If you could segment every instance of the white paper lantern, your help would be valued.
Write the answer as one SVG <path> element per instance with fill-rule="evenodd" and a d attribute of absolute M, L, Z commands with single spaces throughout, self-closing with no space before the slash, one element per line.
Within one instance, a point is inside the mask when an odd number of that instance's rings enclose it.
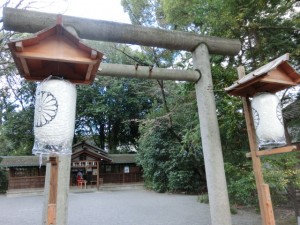
<path fill-rule="evenodd" d="M 258 145 L 259 148 L 270 148 L 282 146 L 286 144 L 285 133 L 283 122 L 281 105 L 279 99 L 275 94 L 265 93 L 257 93 L 253 98 L 251 103 L 252 111 L 253 118 L 256 132 Z"/>
<path fill-rule="evenodd" d="M 76 98 L 76 90 L 75 85 L 65 80 L 51 79 L 43 82 L 38 86 L 36 93 L 36 97 L 34 121 L 34 130 L 35 140 L 33 150 L 32 149 L 33 154 L 48 154 L 52 153 L 61 154 L 72 154 L 72 143 L 74 134 L 75 122 Z"/>

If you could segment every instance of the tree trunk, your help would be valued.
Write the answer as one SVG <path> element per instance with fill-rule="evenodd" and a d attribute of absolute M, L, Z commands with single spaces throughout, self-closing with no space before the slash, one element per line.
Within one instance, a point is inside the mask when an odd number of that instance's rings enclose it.
<path fill-rule="evenodd" d="M 105 134 L 104 130 L 105 128 L 105 124 L 100 124 L 100 147 L 101 149 L 105 149 Z"/>

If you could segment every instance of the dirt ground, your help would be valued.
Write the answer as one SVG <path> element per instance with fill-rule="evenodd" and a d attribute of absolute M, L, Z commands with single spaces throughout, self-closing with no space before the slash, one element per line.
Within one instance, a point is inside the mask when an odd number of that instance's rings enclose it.
<path fill-rule="evenodd" d="M 293 209 L 289 208 L 282 208 L 284 207 L 278 208 L 274 208 L 274 214 L 276 222 L 276 225 L 298 225 L 297 222 Z M 259 214 L 259 209 L 242 207 L 237 207 L 240 211 L 244 211 L 250 213 Z"/>
<path fill-rule="evenodd" d="M 275 208 L 274 211 L 275 218 L 276 220 L 276 224 L 279 225 L 297 225 L 297 220 L 295 216 L 294 211 L 292 209 L 280 208 Z"/>

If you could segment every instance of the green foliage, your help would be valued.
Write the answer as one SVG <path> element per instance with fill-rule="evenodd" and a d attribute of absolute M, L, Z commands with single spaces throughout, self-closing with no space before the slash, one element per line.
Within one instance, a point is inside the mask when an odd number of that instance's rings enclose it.
<path fill-rule="evenodd" d="M 193 170 L 186 169 L 186 170 L 173 171 L 169 173 L 168 177 L 169 179 L 168 186 L 170 190 L 178 191 L 185 190 L 191 192 L 195 191 L 200 189 L 200 176 L 195 177 L 195 174 Z M 196 178 L 196 181 L 193 180 Z"/>
<path fill-rule="evenodd" d="M 33 144 L 34 137 L 33 134 L 33 109 L 21 110 L 23 111 L 15 112 L 11 113 L 8 117 L 8 121 L 4 122 L 1 129 L 0 141 L 2 138 L 3 142 L 0 145 L 3 150 L 2 155 L 30 155 Z"/>
<path fill-rule="evenodd" d="M 167 127 L 167 121 L 161 119 L 155 121 L 155 127 L 153 130 L 152 124 L 148 124 L 148 126 L 144 127 L 148 132 L 144 133 L 139 141 L 140 144 L 138 153 L 139 157 L 139 161 L 143 167 L 144 171 L 144 176 L 152 181 L 154 189 L 160 191 L 164 191 L 168 190 L 173 191 L 186 191 L 190 192 L 199 190 L 201 187 L 200 183 L 201 179 L 200 175 L 197 171 L 197 166 L 193 164 L 191 159 L 193 155 L 181 150 L 181 145 L 174 138 L 172 134 Z M 152 129 L 149 134 L 149 128 Z"/>
<path fill-rule="evenodd" d="M 201 203 L 208 204 L 209 202 L 209 197 L 207 193 L 206 194 L 202 194 L 197 197 L 197 201 Z"/>
<path fill-rule="evenodd" d="M 4 89 L 0 94 L 0 108 L 2 112 L 1 116 L 0 131 L 0 155 L 25 155 L 30 154 L 33 144 L 34 138 L 33 133 L 34 97 L 35 89 L 35 85 L 31 83 L 27 82 L 23 80 L 20 84 L 16 83 L 15 85 L 22 85 L 20 88 L 12 87 L 15 89 Z M 12 77 L 8 79 L 13 79 Z"/>
<path fill-rule="evenodd" d="M 77 108 L 76 117 L 76 139 L 86 136 L 92 137 L 97 145 L 104 149 L 105 145 L 107 145 L 111 152 L 116 151 L 118 146 L 129 145 L 134 145 L 139 135 L 138 130 L 139 120 L 142 119 L 151 105 L 152 100 L 146 95 L 141 90 L 148 86 L 149 82 L 141 80 L 120 78 L 102 78 L 96 80 L 91 86 L 82 86 L 78 88 Z"/>
<path fill-rule="evenodd" d="M 137 160 L 139 164 L 143 167 L 143 172 L 145 179 L 150 183 L 154 190 L 161 192 L 166 192 L 167 188 L 168 181 L 166 172 L 167 174 L 168 167 L 167 162 L 169 161 L 171 149 L 168 147 L 172 147 L 168 142 L 172 142 L 172 139 L 165 129 L 166 127 L 162 125 L 157 122 L 152 126 L 152 122 L 143 126 L 141 130 L 142 135 L 138 142 L 139 143 L 138 156 Z"/>
<path fill-rule="evenodd" d="M 230 207 L 230 210 L 231 214 L 235 215 L 236 214 L 238 213 L 237 209 L 233 208 L 235 207 Z"/>
<path fill-rule="evenodd" d="M 152 110 L 149 114 L 142 127 L 140 127 L 141 136 L 138 142 L 138 162 L 143 168 L 145 180 L 149 183 L 154 190 L 161 192 L 167 191 L 180 192 L 199 192 L 205 189 L 205 182 L 204 165 L 199 133 L 199 127 L 197 127 L 197 114 L 195 109 L 196 105 L 193 103 L 191 104 L 188 99 L 195 94 L 194 91 L 191 93 L 187 84 L 178 84 L 175 86 L 169 86 L 169 83 L 165 83 L 165 89 L 169 94 L 167 97 L 169 113 L 166 114 L 165 108 L 157 102 L 153 106 Z M 176 93 L 169 93 L 175 91 Z M 169 116 L 171 113 L 172 117 Z"/>
<path fill-rule="evenodd" d="M 121 0 L 121 4 L 123 5 L 125 12 L 128 12 L 130 19 L 133 24 L 149 26 L 154 26 L 157 22 L 158 21 L 162 19 L 161 17 L 163 16 L 161 10 L 157 10 L 160 8 L 159 7 L 158 1 L 154 0 L 155 1 L 143 0 Z"/>
<path fill-rule="evenodd" d="M 277 205 L 283 202 L 289 202 L 293 204 L 297 204 L 296 190 L 300 189 L 300 170 L 299 168 L 300 160 L 298 151 L 293 153 L 288 153 L 279 155 L 275 155 L 268 157 L 264 158 L 263 162 L 264 164 L 263 170 L 266 183 L 268 183 L 270 187 L 272 198 Z"/>
<path fill-rule="evenodd" d="M 226 92 L 225 94 L 224 88 L 233 83 L 236 78 L 236 74 L 235 69 L 231 68 L 225 68 L 218 66 L 213 66 L 212 69 L 213 77 L 216 103 L 217 107 L 217 113 L 220 131 L 222 146 L 223 153 L 225 161 L 233 164 L 237 166 L 242 165 L 246 162 L 245 152 L 246 154 L 249 150 L 248 139 L 246 126 L 243 111 L 242 103 L 240 98 L 229 96 Z M 234 176 L 234 174 L 229 174 L 230 176 Z M 215 60 L 219 60 L 218 58 Z"/>
<path fill-rule="evenodd" d="M 242 50 L 236 60 L 240 64 L 247 65 L 247 70 L 251 71 L 271 60 L 287 52 L 289 52 L 295 65 L 299 65 L 300 54 L 299 49 L 299 14 L 296 10 L 296 0 L 291 1 L 287 0 L 277 0 L 255 1 L 242 0 L 238 1 L 233 0 L 195 1 L 188 1 L 177 0 L 175 1 L 165 0 L 154 1 L 160 3 L 162 10 L 165 20 L 170 26 L 178 29 L 192 31 L 206 35 L 218 36 L 241 39 L 242 45 Z"/>
<path fill-rule="evenodd" d="M 251 166 L 251 161 L 246 163 L 242 166 L 237 167 L 236 165 L 226 162 L 225 164 L 225 168 L 228 186 L 228 191 L 231 202 L 231 204 L 253 205 L 257 205 L 258 201 L 256 188 L 254 176 Z"/>

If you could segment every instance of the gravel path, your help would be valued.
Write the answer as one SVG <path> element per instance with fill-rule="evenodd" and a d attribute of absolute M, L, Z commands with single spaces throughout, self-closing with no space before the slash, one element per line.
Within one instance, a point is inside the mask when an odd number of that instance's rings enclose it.
<path fill-rule="evenodd" d="M 210 225 L 210 219 L 209 208 L 207 204 L 200 204 L 197 200 L 197 196 L 170 194 L 161 194 L 145 190 L 125 190 L 121 191 L 105 191 L 89 193 L 70 193 L 69 198 L 69 225 L 80 225 L 84 224 L 91 225 L 182 225 Z M 0 194 L 0 225 L 40 225 L 42 216 L 43 196 L 16 197 L 7 197 Z M 239 211 L 237 215 L 232 215 L 233 225 L 261 225 L 260 217 L 256 214 L 243 211 Z"/>

